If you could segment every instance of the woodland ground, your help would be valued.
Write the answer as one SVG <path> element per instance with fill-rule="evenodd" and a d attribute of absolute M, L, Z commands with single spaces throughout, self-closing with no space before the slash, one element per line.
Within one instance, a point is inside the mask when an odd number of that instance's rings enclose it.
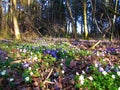
<path fill-rule="evenodd" d="M 119 67 L 117 71 L 118 73 L 120 70 L 120 41 L 118 40 L 114 40 L 111 42 L 108 40 L 100 40 L 99 44 L 94 47 L 96 48 L 91 48 L 95 43 L 99 41 L 99 40 L 80 40 L 76 41 L 73 39 L 65 39 L 60 38 L 58 39 L 54 38 L 44 39 L 40 38 L 40 39 L 33 40 L 28 42 L 14 42 L 11 40 L 1 40 L 0 43 L 0 74 L 0 90 L 110 90 L 111 87 L 115 87 L 111 90 L 116 90 L 120 87 L 120 76 L 116 74 L 115 73 L 116 67 Z M 103 83 L 99 80 L 104 80 L 105 76 L 104 78 L 97 77 L 100 78 L 97 82 L 96 76 L 102 75 L 100 73 L 96 75 L 93 71 L 97 69 L 91 69 L 92 67 L 90 66 L 95 66 L 98 70 L 100 72 L 107 71 L 105 72 L 109 73 L 110 70 L 110 75 L 115 75 L 116 79 L 117 80 L 109 83 L 108 84 L 112 83 L 111 86 L 107 87 L 108 86 L 100 83 Z M 80 79 L 81 75 L 83 75 L 85 82 L 84 80 L 85 85 L 82 84 L 82 80 Z M 87 83 L 88 79 L 85 79 L 90 77 L 93 77 L 89 80 L 93 79 L 94 83 L 90 81 L 89 82 L 91 83 Z M 98 87 L 95 83 L 99 83 Z M 108 71 L 108 67 L 109 65 L 109 69 Z M 90 67 L 90 71 L 88 70 Z M 101 70 L 103 67 L 102 71 Z M 78 77 L 79 79 L 76 78 Z M 113 84 L 116 83 L 115 85 Z"/>

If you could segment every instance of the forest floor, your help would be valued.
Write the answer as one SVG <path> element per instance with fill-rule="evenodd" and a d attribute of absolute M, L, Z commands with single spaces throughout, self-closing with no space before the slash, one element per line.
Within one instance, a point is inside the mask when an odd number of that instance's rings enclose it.
<path fill-rule="evenodd" d="M 60 38 L 58 39 L 54 38 L 44 39 L 40 38 L 32 41 L 26 42 L 14 42 L 10 40 L 1 40 L 0 43 L 0 90 L 120 90 L 120 41 L 118 40 L 114 40 L 111 42 L 108 40 L 80 40 L 76 41 L 73 39 L 65 39 Z M 93 48 L 91 47 L 97 43 L 97 44 L 99 44 Z"/>

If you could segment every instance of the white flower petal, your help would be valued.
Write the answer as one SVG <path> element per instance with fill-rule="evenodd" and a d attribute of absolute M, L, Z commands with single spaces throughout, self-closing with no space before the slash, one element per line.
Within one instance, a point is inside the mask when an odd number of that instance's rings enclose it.
<path fill-rule="evenodd" d="M 29 66 L 28 70 L 32 70 L 31 66 L 30 68 Z"/>
<path fill-rule="evenodd" d="M 112 78 L 115 79 L 115 75 L 112 75 Z"/>
<path fill-rule="evenodd" d="M 77 73 L 76 71 L 76 75 L 79 75 L 78 71 Z"/>
<path fill-rule="evenodd" d="M 107 75 L 107 72 L 105 71 L 102 72 L 103 75 Z"/>
<path fill-rule="evenodd" d="M 22 49 L 20 49 L 20 52 L 22 52 Z"/>
<path fill-rule="evenodd" d="M 27 77 L 26 76 L 25 81 L 29 81 L 30 79 L 31 78 Z"/>
<path fill-rule="evenodd" d="M 94 77 L 90 76 L 87 78 L 92 81 L 94 79 L 92 78 Z"/>
<path fill-rule="evenodd" d="M 5 75 L 6 74 L 6 70 L 3 70 L 1 73 L 1 75 Z"/>
<path fill-rule="evenodd" d="M 120 69 L 120 66 L 117 67 Z"/>
<path fill-rule="evenodd" d="M 86 71 L 82 70 L 82 74 L 85 74 L 85 72 Z"/>
<path fill-rule="evenodd" d="M 62 72 L 62 74 L 66 73 L 63 71 L 65 70 L 60 71 Z"/>
<path fill-rule="evenodd" d="M 120 71 L 119 72 L 118 70 L 117 75 L 120 76 Z"/>
<path fill-rule="evenodd" d="M 5 59 L 8 59 L 8 57 L 5 57 Z"/>
<path fill-rule="evenodd" d="M 63 63 L 59 64 L 62 66 L 63 66 Z"/>
<path fill-rule="evenodd" d="M 33 75 L 33 72 L 30 72 L 30 75 Z"/>
<path fill-rule="evenodd" d="M 80 81 L 84 80 L 84 76 L 82 74 L 79 78 L 79 80 L 82 80 Z"/>
<path fill-rule="evenodd" d="M 97 68 L 98 67 L 98 63 L 95 63 L 95 67 Z"/>
<path fill-rule="evenodd" d="M 83 85 L 84 84 L 84 80 L 83 79 L 80 83 Z"/>
<path fill-rule="evenodd" d="M 120 90 L 120 87 L 117 89 Z"/>
<path fill-rule="evenodd" d="M 14 81 L 14 78 L 10 78 L 9 80 L 10 82 Z"/>

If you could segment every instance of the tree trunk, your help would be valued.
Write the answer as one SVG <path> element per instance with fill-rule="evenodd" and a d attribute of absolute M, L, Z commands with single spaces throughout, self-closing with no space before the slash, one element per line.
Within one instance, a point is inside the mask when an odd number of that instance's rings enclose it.
<path fill-rule="evenodd" d="M 77 35 L 75 27 L 75 23 L 74 19 L 70 5 L 69 1 L 67 0 L 66 1 L 66 5 L 71 19 L 72 23 L 72 30 L 74 35 L 75 41 L 77 39 Z"/>
<path fill-rule="evenodd" d="M 20 34 L 20 32 L 17 18 L 17 10 L 16 9 L 17 5 L 16 7 L 17 3 L 16 0 L 12 0 L 13 8 L 12 12 L 13 16 L 13 21 L 14 29 L 15 37 L 18 41 L 19 40 L 21 39 Z"/>
<path fill-rule="evenodd" d="M 116 15 L 115 13 L 114 15 L 113 20 L 112 24 L 113 23 L 111 36 L 110 40 L 112 41 L 114 33 L 115 27 L 115 23 Z M 115 8 L 115 12 L 116 14 L 117 10 L 118 0 L 116 0 Z"/>
<path fill-rule="evenodd" d="M 84 38 L 87 39 L 88 39 L 88 34 L 87 21 L 87 9 L 86 11 L 87 7 L 86 0 L 84 0 L 83 4 L 84 8 L 84 31 L 85 35 Z"/>
<path fill-rule="evenodd" d="M 27 9 L 28 7 L 28 13 L 30 13 L 30 10 L 31 0 L 28 0 L 28 4 Z"/>
<path fill-rule="evenodd" d="M 1 18 L 0 23 L 0 30 L 1 38 L 8 38 L 9 36 L 7 33 L 8 30 L 6 21 L 5 8 L 2 6 L 0 6 L 0 20 Z M 2 1 L 0 1 L 0 4 L 2 4 Z"/>

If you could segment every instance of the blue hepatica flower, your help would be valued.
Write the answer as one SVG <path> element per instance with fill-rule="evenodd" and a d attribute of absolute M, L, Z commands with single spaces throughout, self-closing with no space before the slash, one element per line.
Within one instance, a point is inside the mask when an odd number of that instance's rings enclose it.
<path fill-rule="evenodd" d="M 106 72 L 110 72 L 111 68 L 110 64 L 109 66 L 108 64 L 105 69 Z"/>
<path fill-rule="evenodd" d="M 51 55 L 57 59 L 58 58 L 57 54 L 57 50 L 52 50 L 51 53 Z"/>
<path fill-rule="evenodd" d="M 44 51 L 44 55 L 45 54 L 53 55 L 51 56 L 55 58 L 58 59 L 58 55 L 56 54 L 58 54 L 58 50 L 50 50 L 48 49 Z"/>
<path fill-rule="evenodd" d="M 52 51 L 48 49 L 44 51 L 44 54 L 50 54 L 51 52 Z"/>
<path fill-rule="evenodd" d="M 46 50 L 46 53 L 49 54 L 51 53 L 51 50 Z"/>
<path fill-rule="evenodd" d="M 112 47 L 111 48 L 107 48 L 106 51 L 108 53 L 116 53 L 116 49 Z"/>

